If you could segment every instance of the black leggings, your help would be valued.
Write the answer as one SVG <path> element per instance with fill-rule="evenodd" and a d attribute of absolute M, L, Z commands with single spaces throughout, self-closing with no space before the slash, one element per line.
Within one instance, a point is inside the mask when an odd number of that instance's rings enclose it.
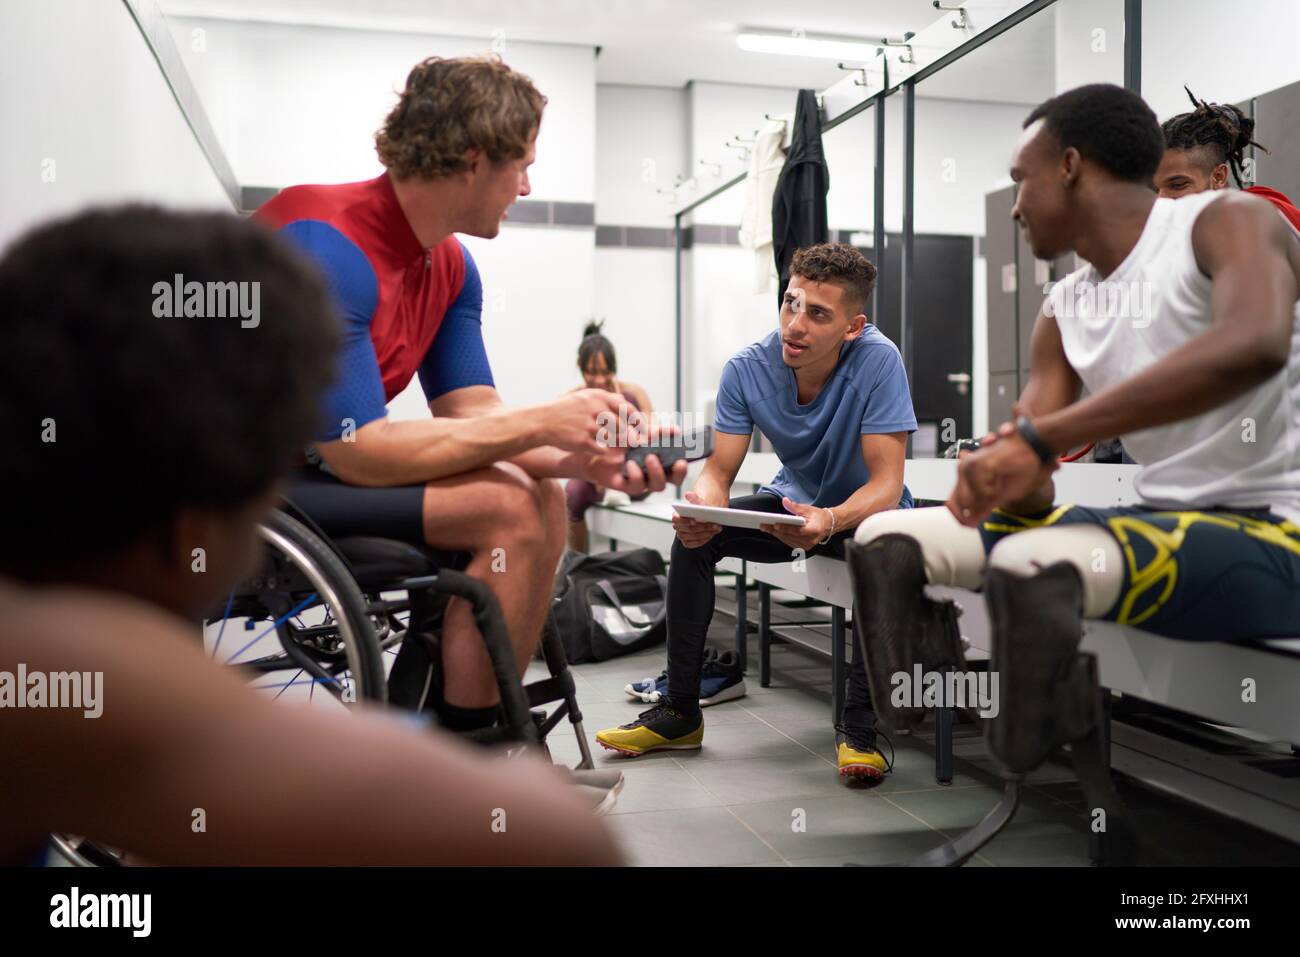
<path fill-rule="evenodd" d="M 753 562 L 770 563 L 794 560 L 790 547 L 770 534 L 754 529 L 723 526 L 720 532 L 697 549 L 689 549 L 678 539 L 673 542 L 669 571 L 667 608 L 669 697 L 680 709 L 693 711 L 698 706 L 703 650 L 715 603 L 714 573 L 716 564 L 726 556 Z M 848 691 L 840 722 L 858 728 L 871 729 L 876 719 L 858 643 L 854 640 Z M 732 498 L 729 504 L 734 508 L 786 514 L 780 498 L 766 493 Z M 844 544 L 854 534 L 849 530 L 834 535 L 827 544 L 813 547 L 807 556 L 824 555 L 843 558 Z"/>

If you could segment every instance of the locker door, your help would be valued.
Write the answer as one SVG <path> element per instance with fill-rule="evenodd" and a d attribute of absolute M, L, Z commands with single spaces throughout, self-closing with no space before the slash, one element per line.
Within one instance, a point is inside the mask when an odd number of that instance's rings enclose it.
<path fill-rule="evenodd" d="M 988 426 L 990 430 L 995 430 L 1003 423 L 1012 419 L 1012 406 L 1018 397 L 1017 373 L 1013 372 L 991 374 L 990 379 L 990 387 L 988 397 Z"/>
<path fill-rule="evenodd" d="M 1300 83 L 1295 83 L 1256 97 L 1256 138 L 1268 148 L 1269 153 L 1255 149 L 1256 183 L 1284 192 L 1294 203 L 1300 202 Z"/>
<path fill-rule="evenodd" d="M 1044 288 L 1052 279 L 1052 262 L 1035 258 L 1022 232 L 1017 229 L 1018 263 L 1018 367 L 1022 374 L 1021 381 L 1022 385 L 1027 379 L 1030 363 L 1030 336 L 1039 311 L 1045 298 Z"/>
<path fill-rule="evenodd" d="M 1016 345 L 1017 281 L 1015 236 L 1018 229 L 1010 217 L 1014 201 L 1014 186 L 986 194 L 986 221 L 983 251 L 986 262 L 987 314 L 987 346 L 988 366 L 991 373 L 1013 371 L 1017 366 Z"/>

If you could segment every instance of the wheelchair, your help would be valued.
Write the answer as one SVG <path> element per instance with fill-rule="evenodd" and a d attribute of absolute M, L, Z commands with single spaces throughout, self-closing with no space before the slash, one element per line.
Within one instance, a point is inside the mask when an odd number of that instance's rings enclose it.
<path fill-rule="evenodd" d="M 538 749 L 550 757 L 545 738 L 566 717 L 578 740 L 580 759 L 574 770 L 594 767 L 571 674 L 553 616 L 548 612 L 540 649 L 549 677 L 523 685 L 505 622 L 494 594 L 481 582 L 447 565 L 450 556 L 391 539 L 369 537 L 327 538 L 305 512 L 286 499 L 257 529 L 262 545 L 262 563 L 253 575 L 236 585 L 221 608 L 213 608 L 203 621 L 205 651 L 214 659 L 245 673 L 252 687 L 273 697 L 320 707 L 388 706 L 386 661 L 406 642 L 422 644 L 432 665 L 428 693 L 436 696 L 441 687 L 439 633 L 446 602 L 454 596 L 468 601 L 488 653 L 499 690 L 503 719 L 498 725 L 462 737 L 519 750 Z M 124 863 L 124 854 L 76 835 L 51 834 L 53 849 L 73 866 L 115 866 Z"/>

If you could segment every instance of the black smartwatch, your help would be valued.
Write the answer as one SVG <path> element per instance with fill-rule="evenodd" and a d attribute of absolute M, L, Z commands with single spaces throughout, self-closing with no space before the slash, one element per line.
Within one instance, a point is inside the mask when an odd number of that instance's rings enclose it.
<path fill-rule="evenodd" d="M 1041 462 L 1046 465 L 1055 462 L 1057 458 L 1057 454 L 1044 443 L 1028 416 L 1022 414 L 1016 419 L 1015 426 L 1018 434 L 1035 452 L 1039 457 Z"/>

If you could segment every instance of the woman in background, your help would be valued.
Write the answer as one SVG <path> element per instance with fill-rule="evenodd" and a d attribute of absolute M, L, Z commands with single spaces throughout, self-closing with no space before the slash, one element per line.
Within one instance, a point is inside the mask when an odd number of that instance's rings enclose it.
<path fill-rule="evenodd" d="M 601 332 L 603 322 L 592 322 L 585 327 L 578 351 L 578 367 L 585 383 L 569 391 L 585 388 L 602 389 L 618 393 L 644 416 L 649 417 L 653 412 L 649 397 L 641 386 L 616 377 L 617 363 L 613 344 Z M 583 479 L 570 479 L 566 486 L 566 496 L 568 512 L 568 547 L 573 550 L 587 552 L 588 532 L 585 520 L 585 511 L 604 497 L 605 489 Z"/>

